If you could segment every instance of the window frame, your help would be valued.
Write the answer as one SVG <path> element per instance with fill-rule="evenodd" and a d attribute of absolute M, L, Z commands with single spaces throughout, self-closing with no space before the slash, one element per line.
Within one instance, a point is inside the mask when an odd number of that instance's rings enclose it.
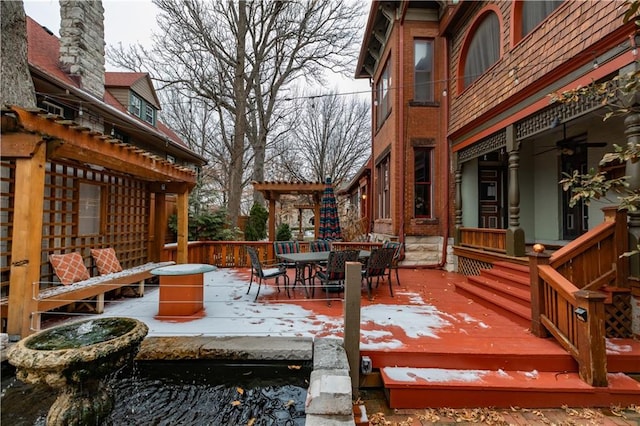
<path fill-rule="evenodd" d="M 434 86 L 434 70 L 435 66 L 434 62 L 434 39 L 430 38 L 416 38 L 414 41 L 414 87 L 413 85 L 414 92 L 413 101 L 417 103 L 432 103 L 435 101 Z M 428 52 L 430 49 L 430 55 L 429 70 L 421 71 L 417 70 L 417 47 L 420 45 L 426 45 Z M 421 84 L 425 84 L 427 88 L 426 91 L 426 95 L 423 99 L 417 95 L 422 91 L 417 87 Z M 429 78 L 418 84 L 418 74 L 428 74 Z"/>
<path fill-rule="evenodd" d="M 457 82 L 458 88 L 458 92 L 462 93 L 476 81 L 480 78 L 485 75 L 487 71 L 493 67 L 499 62 L 503 55 L 502 30 L 503 26 L 501 10 L 495 5 L 487 5 L 481 12 L 477 14 L 474 20 L 470 26 L 465 37 L 459 60 L 458 68 L 457 72 L 458 76 Z M 477 35 L 479 27 L 487 20 L 492 13 L 497 19 L 497 25 L 498 47 L 496 60 L 476 75 L 471 75 L 467 79 L 467 65 L 471 51 L 476 34 Z M 471 76 L 474 79 L 470 80 Z"/>
<path fill-rule="evenodd" d="M 141 118 L 142 109 L 143 105 L 143 99 L 136 94 L 132 91 L 130 91 L 130 99 L 129 112 L 133 115 L 139 118 Z"/>
<path fill-rule="evenodd" d="M 78 236 L 92 236 L 104 234 L 106 215 L 106 195 L 107 197 L 106 185 L 88 180 L 80 180 L 76 182 L 77 200 L 75 211 L 77 215 Z M 84 200 L 92 201 L 97 203 L 95 211 L 90 212 L 93 216 L 83 215 L 82 208 Z M 97 190 L 97 196 L 83 200 L 82 186 L 93 187 Z M 88 226 L 83 224 L 83 219 L 87 221 L 93 219 Z M 85 231 L 88 227 L 89 229 Z"/>
<path fill-rule="evenodd" d="M 390 182 L 390 173 L 391 157 L 389 152 L 376 164 L 376 183 L 377 203 L 376 210 L 378 219 L 391 219 L 391 205 Z"/>
<path fill-rule="evenodd" d="M 380 128 L 390 114 L 391 110 L 391 98 L 390 94 L 391 80 L 391 58 L 388 57 L 379 78 L 376 87 L 376 114 L 377 128 Z"/>
<path fill-rule="evenodd" d="M 414 147 L 413 153 L 414 157 L 413 184 L 413 192 L 414 196 L 413 209 L 413 216 L 416 218 L 433 218 L 433 188 L 434 172 L 433 168 L 434 164 L 434 147 Z M 419 154 L 426 154 L 426 161 L 423 163 L 426 165 L 427 173 L 425 173 L 426 180 L 419 180 L 417 175 Z M 421 205 L 424 207 L 426 203 L 426 212 L 422 213 L 418 213 L 419 203 L 418 198 L 421 198 Z M 425 188 L 428 193 L 427 196 L 418 197 L 418 193 L 424 194 L 423 190 L 418 192 L 418 188 Z"/>

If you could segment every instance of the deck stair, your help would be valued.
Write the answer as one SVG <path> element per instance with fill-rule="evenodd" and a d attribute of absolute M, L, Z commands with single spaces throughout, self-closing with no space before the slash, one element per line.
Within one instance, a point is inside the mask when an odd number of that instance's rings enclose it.
<path fill-rule="evenodd" d="M 607 343 L 608 386 L 600 388 L 590 386 L 579 378 L 577 361 L 552 338 L 531 340 L 497 336 L 489 341 L 470 335 L 456 342 L 440 341 L 436 347 L 408 352 L 395 351 L 363 353 L 371 358 L 374 369 L 379 372 L 378 384 L 384 388 L 390 408 L 396 409 L 444 407 L 457 408 L 486 407 L 507 408 L 515 406 L 526 408 L 551 408 L 566 405 L 572 407 L 609 407 L 613 405 L 630 406 L 640 401 L 640 383 L 637 375 L 640 364 L 640 342 L 632 339 L 610 339 Z M 455 282 L 456 291 L 505 316 L 505 328 L 511 320 L 514 326 L 528 328 L 531 321 L 529 267 L 497 261 L 491 269 L 482 269 L 479 275 Z"/>
<path fill-rule="evenodd" d="M 467 282 L 456 282 L 456 290 L 463 293 L 495 310 L 506 311 L 525 321 L 531 321 L 531 301 L 529 267 L 506 262 L 496 262 L 492 269 L 480 269 L 480 275 L 467 277 Z"/>

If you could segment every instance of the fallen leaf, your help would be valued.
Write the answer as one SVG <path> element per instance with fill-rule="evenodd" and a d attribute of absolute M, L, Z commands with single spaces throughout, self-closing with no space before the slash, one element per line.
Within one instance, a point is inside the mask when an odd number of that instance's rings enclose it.
<path fill-rule="evenodd" d="M 288 369 L 293 370 L 297 370 L 301 369 L 301 366 L 299 365 L 288 365 Z"/>
<path fill-rule="evenodd" d="M 243 395 L 244 393 L 244 389 L 243 389 L 239 387 L 237 387 L 236 390 L 239 394 Z"/>
<path fill-rule="evenodd" d="M 241 402 L 237 400 L 236 400 L 232 402 L 231 403 L 232 406 L 237 406 L 241 405 Z"/>

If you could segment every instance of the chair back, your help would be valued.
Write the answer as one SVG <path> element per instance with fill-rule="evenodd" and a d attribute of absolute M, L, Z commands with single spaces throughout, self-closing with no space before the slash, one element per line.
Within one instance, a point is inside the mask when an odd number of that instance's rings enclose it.
<path fill-rule="evenodd" d="M 246 249 L 250 259 L 251 265 L 251 267 L 256 275 L 260 277 L 263 277 L 262 265 L 259 258 L 258 254 L 255 248 L 253 247 L 247 246 Z"/>
<path fill-rule="evenodd" d="M 391 266 L 396 251 L 396 247 L 380 247 L 372 250 L 370 256 L 367 261 L 365 269 L 365 275 L 369 277 L 386 275 L 386 270 Z"/>
<path fill-rule="evenodd" d="M 274 241 L 273 245 L 274 247 L 274 252 L 277 257 L 280 253 L 281 254 L 300 253 L 300 247 L 298 241 Z"/>
<path fill-rule="evenodd" d="M 329 251 L 331 250 L 331 246 L 330 241 L 326 240 L 314 240 L 316 241 L 311 241 L 309 244 L 311 253 L 312 252 L 322 252 Z"/>
<path fill-rule="evenodd" d="M 384 240 L 382 247 L 385 248 L 394 248 L 395 252 L 394 251 L 393 262 L 397 263 L 400 259 L 402 252 L 402 243 L 393 241 L 386 240 L 385 242 Z"/>
<path fill-rule="evenodd" d="M 327 261 L 326 272 L 328 281 L 333 281 L 344 280 L 345 276 L 345 266 L 346 262 L 358 261 L 359 254 L 359 250 L 344 250 L 342 251 L 331 251 Z"/>

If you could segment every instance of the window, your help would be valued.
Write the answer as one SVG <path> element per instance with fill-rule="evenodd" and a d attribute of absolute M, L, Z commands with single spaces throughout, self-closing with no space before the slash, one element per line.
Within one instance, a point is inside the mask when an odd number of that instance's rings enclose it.
<path fill-rule="evenodd" d="M 132 93 L 130 95 L 130 105 L 129 112 L 138 117 L 141 117 L 142 105 L 142 99 L 140 98 L 136 95 Z"/>
<path fill-rule="evenodd" d="M 558 0 L 536 1 L 526 0 L 521 2 L 521 32 L 520 34 L 521 38 L 528 34 L 541 22 L 557 8 L 565 0 Z"/>
<path fill-rule="evenodd" d="M 419 102 L 433 102 L 434 98 L 433 91 L 433 40 L 414 40 L 414 101 Z"/>
<path fill-rule="evenodd" d="M 53 114 L 60 116 L 64 116 L 64 109 L 61 107 L 51 102 L 44 100 L 46 101 L 42 101 L 42 106 L 48 113 Z"/>
<path fill-rule="evenodd" d="M 377 126 L 380 127 L 388 115 L 391 109 L 390 90 L 391 83 L 390 66 L 390 60 L 388 59 L 386 63 L 377 85 Z"/>
<path fill-rule="evenodd" d="M 390 218 L 390 208 L 391 204 L 390 197 L 390 155 L 388 155 L 376 166 L 377 182 L 377 197 L 378 203 L 377 207 L 378 213 L 377 218 Z"/>
<path fill-rule="evenodd" d="M 134 115 L 155 126 L 156 122 L 157 111 L 151 104 L 147 102 L 142 98 L 134 93 L 135 92 L 130 92 L 130 103 L 129 112 Z"/>
<path fill-rule="evenodd" d="M 498 18 L 495 13 L 489 12 L 479 24 L 474 32 L 468 48 L 464 66 L 464 89 L 471 84 L 499 59 L 500 51 L 500 26 Z"/>
<path fill-rule="evenodd" d="M 93 235 L 100 234 L 101 230 L 101 207 L 102 193 L 100 185 L 85 183 L 79 183 L 79 200 L 78 215 L 79 235 Z"/>
<path fill-rule="evenodd" d="M 145 115 L 144 120 L 153 125 L 155 125 L 155 121 L 156 113 L 155 109 L 149 104 L 145 104 Z"/>
<path fill-rule="evenodd" d="M 415 218 L 431 217 L 432 191 L 432 149 L 428 148 L 416 148 L 414 151 L 414 212 Z"/>

